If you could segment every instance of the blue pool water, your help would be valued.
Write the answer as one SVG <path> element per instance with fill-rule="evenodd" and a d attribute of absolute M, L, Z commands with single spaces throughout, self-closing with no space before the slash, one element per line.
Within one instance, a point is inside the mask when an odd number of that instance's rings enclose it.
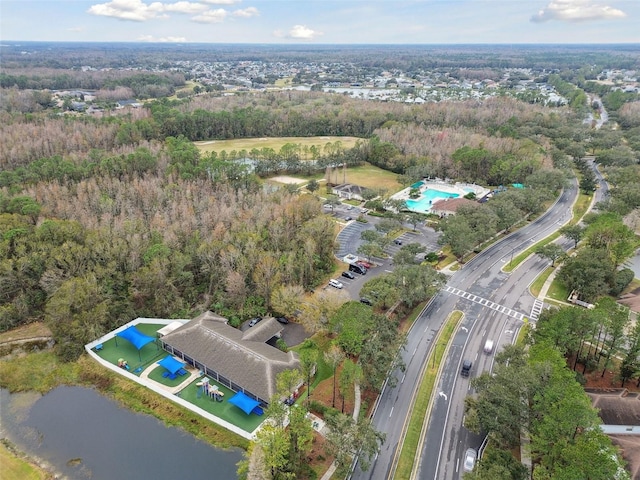
<path fill-rule="evenodd" d="M 437 200 L 447 198 L 454 198 L 459 197 L 460 194 L 444 192 L 430 188 L 423 192 L 421 199 L 415 200 L 410 199 L 406 201 L 407 208 L 413 211 L 421 213 L 428 213 L 430 210 L 433 203 Z"/>

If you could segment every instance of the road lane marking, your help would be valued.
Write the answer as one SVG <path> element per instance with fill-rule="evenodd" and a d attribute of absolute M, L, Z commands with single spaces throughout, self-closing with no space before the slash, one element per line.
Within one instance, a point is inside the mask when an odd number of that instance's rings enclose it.
<path fill-rule="evenodd" d="M 390 412 L 389 417 L 391 417 L 394 409 L 393 405 L 392 408 Z"/>
<path fill-rule="evenodd" d="M 526 318 L 525 314 L 514 310 L 503 305 L 498 304 L 489 300 L 470 293 L 450 286 L 445 286 L 444 291 L 489 308 L 521 321 L 522 321 Z M 543 308 L 543 303 L 536 299 L 534 302 L 534 306 L 530 315 L 530 318 L 537 319 Z"/>

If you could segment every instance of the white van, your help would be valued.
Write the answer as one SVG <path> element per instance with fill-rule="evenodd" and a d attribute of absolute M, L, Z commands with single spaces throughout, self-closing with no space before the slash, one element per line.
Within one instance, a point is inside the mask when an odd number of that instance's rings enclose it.
<path fill-rule="evenodd" d="M 338 289 L 342 289 L 343 288 L 343 284 L 337 280 L 333 279 L 332 278 L 329 282 L 329 285 L 333 287 Z"/>
<path fill-rule="evenodd" d="M 494 344 L 493 340 L 490 340 L 490 339 L 486 341 L 484 347 L 484 353 L 487 354 L 491 354 L 493 350 Z"/>

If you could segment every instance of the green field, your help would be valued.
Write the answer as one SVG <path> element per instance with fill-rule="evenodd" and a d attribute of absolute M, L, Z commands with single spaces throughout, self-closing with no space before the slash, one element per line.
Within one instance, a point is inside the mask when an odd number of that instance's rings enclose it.
<path fill-rule="evenodd" d="M 218 153 L 224 150 L 227 152 L 245 150 L 249 151 L 253 149 L 271 148 L 277 152 L 286 144 L 296 144 L 305 147 L 315 146 L 321 149 L 328 143 L 341 142 L 344 148 L 352 148 L 360 138 L 354 137 L 325 136 L 319 137 L 285 137 L 263 138 L 246 138 L 227 140 L 214 140 L 194 142 L 197 147 L 203 152 L 210 152 L 214 151 Z"/>

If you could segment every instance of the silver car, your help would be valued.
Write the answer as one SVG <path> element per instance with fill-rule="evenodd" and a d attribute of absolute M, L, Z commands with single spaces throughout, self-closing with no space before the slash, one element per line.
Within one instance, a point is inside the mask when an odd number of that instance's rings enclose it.
<path fill-rule="evenodd" d="M 466 450 L 463 466 L 464 471 L 469 472 L 473 471 L 476 461 L 477 457 L 477 453 L 475 449 L 471 448 L 470 448 Z"/>

